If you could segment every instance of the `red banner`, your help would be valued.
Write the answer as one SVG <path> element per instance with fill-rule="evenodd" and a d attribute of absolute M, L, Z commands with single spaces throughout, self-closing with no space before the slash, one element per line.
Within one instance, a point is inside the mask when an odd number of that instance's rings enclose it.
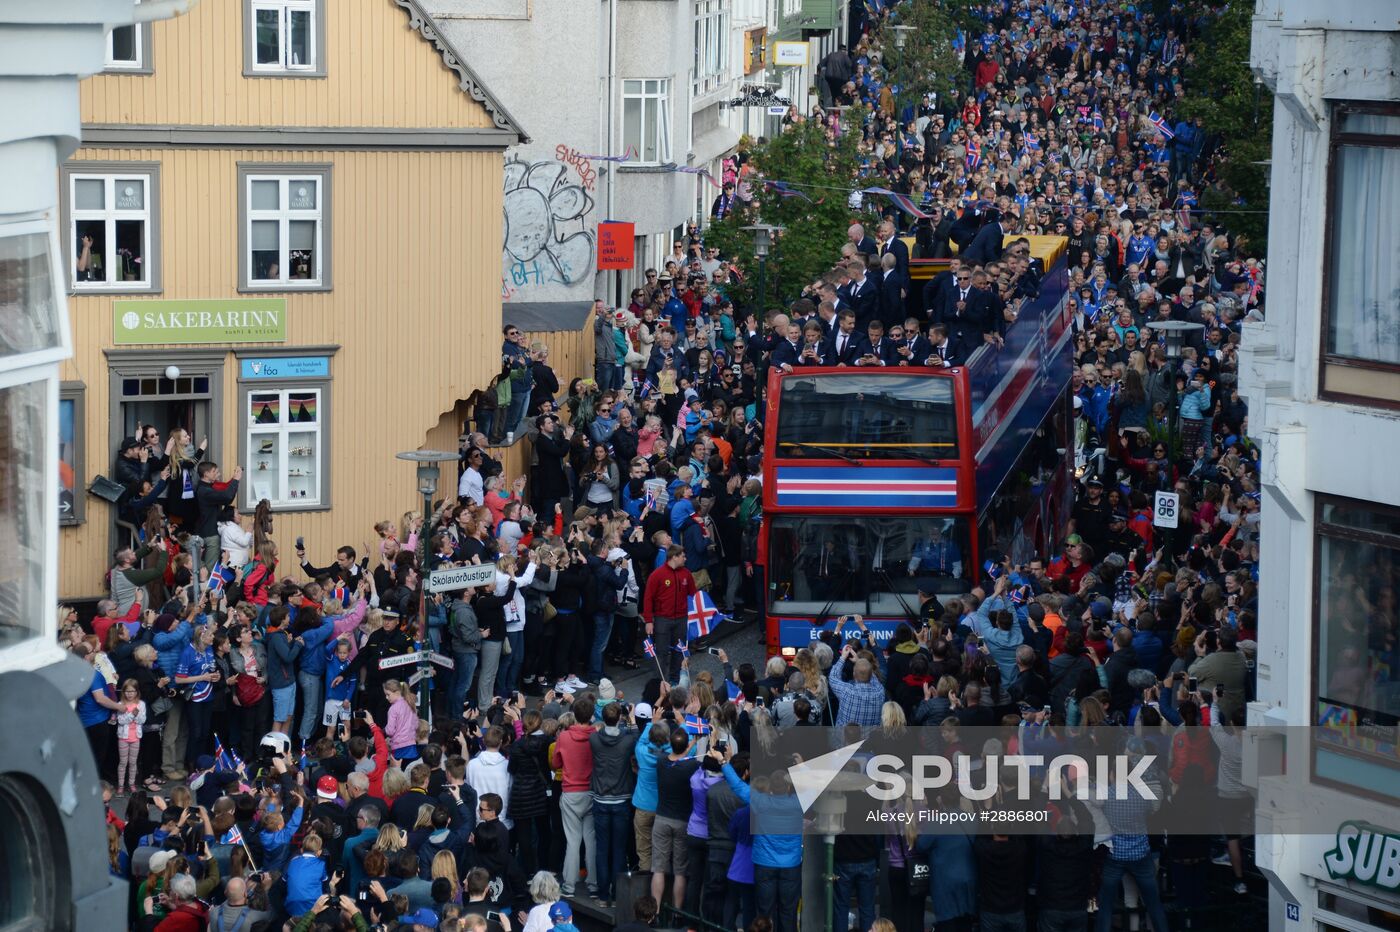
<path fill-rule="evenodd" d="M 634 223 L 605 221 L 598 224 L 598 241 L 597 268 L 601 271 L 632 269 L 635 263 Z"/>

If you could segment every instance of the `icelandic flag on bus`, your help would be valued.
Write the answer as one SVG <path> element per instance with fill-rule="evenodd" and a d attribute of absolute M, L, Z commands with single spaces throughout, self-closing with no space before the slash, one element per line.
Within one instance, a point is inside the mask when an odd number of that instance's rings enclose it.
<path fill-rule="evenodd" d="M 969 136 L 966 145 L 966 166 L 968 170 L 975 170 L 981 162 L 981 145 L 974 136 Z"/>
<path fill-rule="evenodd" d="M 1175 134 L 1170 128 L 1165 119 L 1160 116 L 1156 111 L 1151 111 L 1149 115 L 1149 121 L 1163 138 L 1169 141 L 1173 139 Z"/>
<path fill-rule="evenodd" d="M 701 590 L 691 597 L 687 622 L 687 633 L 689 638 L 693 640 L 708 635 L 717 623 L 730 619 L 715 607 L 707 592 Z"/>
<path fill-rule="evenodd" d="M 656 652 L 654 644 L 651 638 L 646 638 L 644 641 L 644 651 L 648 657 L 656 658 Z"/>

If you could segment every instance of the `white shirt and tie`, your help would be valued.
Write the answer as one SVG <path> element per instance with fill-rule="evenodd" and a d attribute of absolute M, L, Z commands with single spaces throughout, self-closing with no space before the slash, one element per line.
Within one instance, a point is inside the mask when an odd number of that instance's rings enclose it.
<path fill-rule="evenodd" d="M 850 339 L 849 335 L 843 331 L 838 331 L 835 344 L 837 357 L 839 362 L 843 358 Z"/>

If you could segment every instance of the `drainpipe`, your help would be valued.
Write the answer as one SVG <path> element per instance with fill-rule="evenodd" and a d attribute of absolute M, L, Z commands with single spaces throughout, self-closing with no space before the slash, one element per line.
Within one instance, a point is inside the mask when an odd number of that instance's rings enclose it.
<path fill-rule="evenodd" d="M 614 146 L 616 131 L 615 118 L 617 55 L 617 8 L 618 0 L 608 0 L 609 27 L 607 89 L 608 96 L 607 113 L 607 138 L 606 153 L 610 158 L 615 155 Z M 618 177 L 618 162 L 609 161 L 606 207 L 607 219 L 616 221 L 615 206 L 615 190 Z M 614 306 L 622 307 L 622 270 L 615 272 Z"/>

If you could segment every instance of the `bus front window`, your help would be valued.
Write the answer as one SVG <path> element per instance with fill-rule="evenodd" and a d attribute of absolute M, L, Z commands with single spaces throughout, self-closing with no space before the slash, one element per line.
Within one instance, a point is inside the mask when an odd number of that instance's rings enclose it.
<path fill-rule="evenodd" d="M 873 517 L 834 515 L 772 516 L 769 537 L 769 608 L 772 613 L 814 617 L 856 613 L 879 617 L 904 617 L 919 610 L 918 592 L 949 594 L 967 591 L 969 574 L 967 521 L 960 517 L 924 516 Z"/>
<path fill-rule="evenodd" d="M 862 459 L 896 459 L 900 458 L 950 460 L 958 457 L 956 421 L 952 379 L 923 375 L 869 375 L 857 374 L 790 375 L 782 380 L 777 424 L 780 457 L 806 458 L 832 456 L 832 452 Z"/>

